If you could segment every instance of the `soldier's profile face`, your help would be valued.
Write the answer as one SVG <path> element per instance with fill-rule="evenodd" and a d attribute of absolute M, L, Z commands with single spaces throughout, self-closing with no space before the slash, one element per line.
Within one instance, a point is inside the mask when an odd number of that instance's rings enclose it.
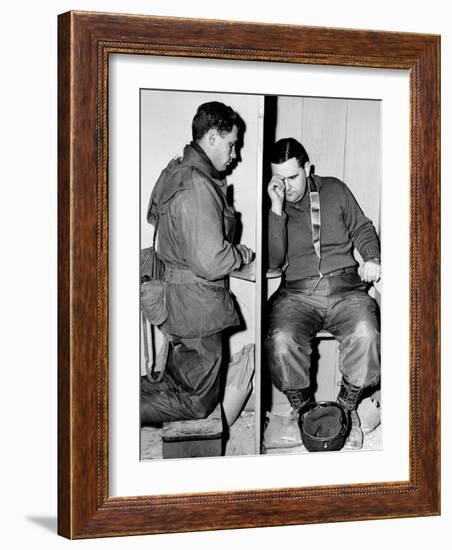
<path fill-rule="evenodd" d="M 234 125 L 230 133 L 224 133 L 216 132 L 215 138 L 212 149 L 211 160 L 215 167 L 220 172 L 224 172 L 232 161 L 236 158 L 236 146 L 238 138 L 238 128 Z"/>
<path fill-rule="evenodd" d="M 278 164 L 271 163 L 272 174 L 283 180 L 285 187 L 285 200 L 290 203 L 295 203 L 302 199 L 306 190 L 306 174 L 304 168 L 300 166 L 296 158 L 294 157 L 282 163 Z"/>

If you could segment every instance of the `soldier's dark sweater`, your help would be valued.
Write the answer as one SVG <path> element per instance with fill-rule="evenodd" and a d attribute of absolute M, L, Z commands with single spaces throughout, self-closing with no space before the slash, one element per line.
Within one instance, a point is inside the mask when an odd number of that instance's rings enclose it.
<path fill-rule="evenodd" d="M 284 213 L 279 216 L 270 211 L 269 216 L 269 264 L 271 268 L 281 267 L 288 262 L 285 272 L 286 280 L 295 280 L 319 275 L 319 271 L 324 275 L 338 269 L 358 265 L 353 255 L 353 245 L 357 248 L 364 261 L 374 258 L 380 258 L 380 249 L 378 236 L 372 223 L 363 213 L 348 187 L 337 178 L 313 176 L 319 191 L 321 220 L 320 242 L 321 246 L 321 260 L 320 264 L 313 245 L 310 212 L 310 201 L 308 188 L 302 199 L 297 203 L 286 203 Z"/>

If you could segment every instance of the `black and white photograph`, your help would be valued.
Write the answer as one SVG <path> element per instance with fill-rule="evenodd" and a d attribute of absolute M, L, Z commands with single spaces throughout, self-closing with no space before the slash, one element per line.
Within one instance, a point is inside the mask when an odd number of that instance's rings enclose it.
<path fill-rule="evenodd" d="M 140 355 L 140 460 L 381 450 L 383 434 L 380 351 L 380 325 L 382 269 L 380 242 L 381 150 L 381 100 L 369 99 L 264 95 L 140 89 L 140 229 Z"/>

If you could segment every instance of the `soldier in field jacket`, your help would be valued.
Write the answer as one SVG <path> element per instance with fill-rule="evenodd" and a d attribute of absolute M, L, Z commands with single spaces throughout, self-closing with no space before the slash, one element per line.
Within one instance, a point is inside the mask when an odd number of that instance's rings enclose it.
<path fill-rule="evenodd" d="M 225 172 L 236 158 L 236 145 L 244 123 L 230 107 L 218 102 L 208 102 L 199 107 L 192 123 L 193 141 L 185 147 L 182 158 L 173 159 L 164 170 L 154 188 L 148 208 L 148 220 L 157 229 L 158 255 L 165 265 L 166 294 L 168 317 L 161 327 L 169 343 L 169 348 L 165 373 L 160 383 L 151 382 L 145 375 L 141 381 L 141 420 L 143 424 L 177 420 L 205 418 L 219 402 L 220 382 L 220 368 L 222 361 L 222 330 L 238 324 L 238 318 L 233 299 L 227 285 L 228 275 L 234 270 L 251 261 L 253 253 L 247 246 L 232 244 L 235 216 L 234 209 L 227 204 Z"/>

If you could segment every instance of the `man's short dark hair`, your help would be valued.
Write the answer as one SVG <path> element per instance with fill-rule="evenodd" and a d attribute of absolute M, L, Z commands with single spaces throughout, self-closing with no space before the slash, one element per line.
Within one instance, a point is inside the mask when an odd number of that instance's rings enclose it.
<path fill-rule="evenodd" d="M 240 132 L 242 125 L 242 120 L 238 114 L 230 107 L 220 102 L 215 101 L 205 103 L 199 106 L 192 123 L 192 132 L 193 142 L 202 138 L 208 130 L 215 129 L 220 133 L 230 133 L 235 124 Z"/>
<path fill-rule="evenodd" d="M 276 164 L 281 164 L 292 158 L 296 158 L 300 167 L 304 167 L 305 163 L 309 161 L 309 157 L 304 147 L 294 138 L 284 138 L 277 141 L 272 148 L 271 163 Z"/>

